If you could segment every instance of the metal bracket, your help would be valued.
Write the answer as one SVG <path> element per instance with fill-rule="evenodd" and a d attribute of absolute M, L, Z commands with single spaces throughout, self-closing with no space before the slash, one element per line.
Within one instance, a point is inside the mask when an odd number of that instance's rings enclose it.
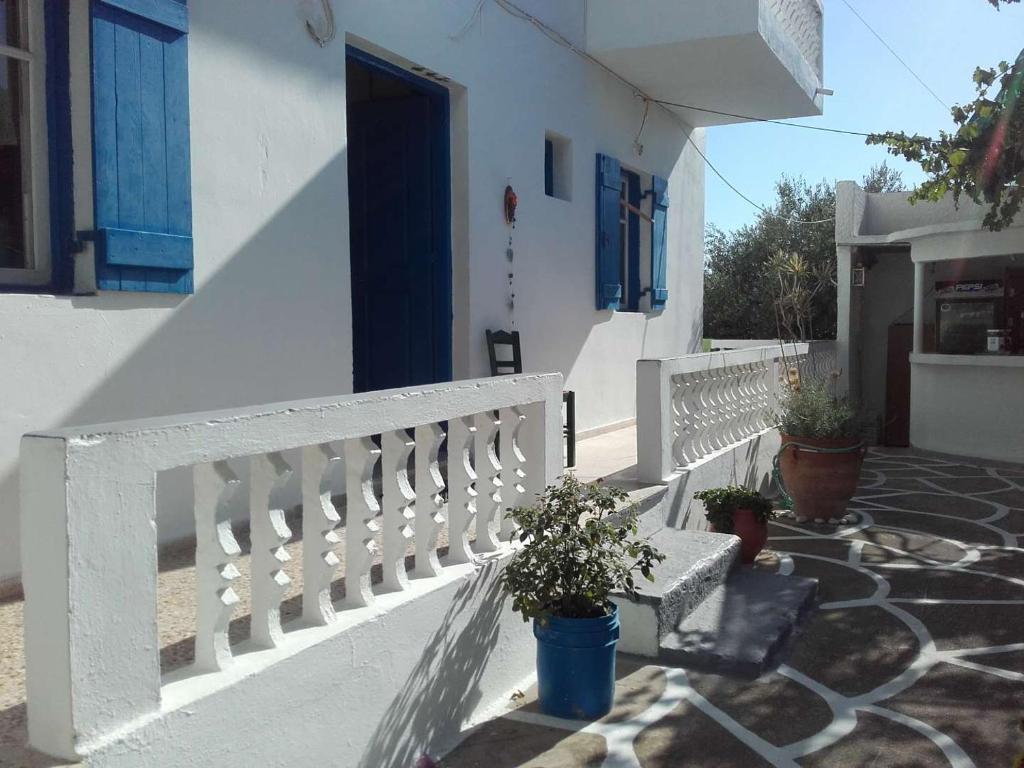
<path fill-rule="evenodd" d="M 97 234 L 95 230 L 82 230 L 76 232 L 69 244 L 71 253 L 78 254 L 85 252 L 85 242 L 95 242 Z"/>

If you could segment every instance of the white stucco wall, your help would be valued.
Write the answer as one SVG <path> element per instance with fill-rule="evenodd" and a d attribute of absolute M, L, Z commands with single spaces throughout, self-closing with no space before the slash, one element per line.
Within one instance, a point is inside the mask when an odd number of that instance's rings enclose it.
<path fill-rule="evenodd" d="M 935 328 L 935 282 L 945 280 L 1002 279 L 1006 268 L 1019 265 L 1024 257 L 1024 220 L 995 233 L 981 225 L 986 209 L 965 199 L 957 210 L 950 197 L 937 203 L 908 204 L 907 193 L 868 194 L 853 182 L 840 182 L 837 189 L 836 239 L 840 256 L 839 342 L 843 357 L 853 369 L 851 387 L 865 408 L 884 411 L 887 331 L 890 322 L 910 322 L 913 317 L 915 266 L 921 270 L 922 290 L 918 299 L 923 330 Z M 1024 357 L 1002 357 L 923 354 L 911 356 L 911 446 L 933 451 L 1007 461 L 1024 461 L 1021 414 L 1024 410 Z M 877 257 L 877 263 L 867 271 L 865 288 L 851 287 L 848 269 L 860 259 L 860 251 Z M 923 349 L 931 349 L 931 339 L 924 338 Z"/>
<path fill-rule="evenodd" d="M 0 294 L 0 521 L 0 581 L 19 573 L 17 463 L 19 436 L 29 430 L 348 392 L 352 381 L 346 146 L 345 42 L 403 63 L 422 65 L 452 78 L 454 377 L 487 375 L 484 329 L 508 326 L 506 242 L 501 205 L 503 186 L 511 181 L 521 201 L 514 235 L 516 311 L 527 371 L 559 370 L 577 393 L 578 430 L 633 418 L 636 359 L 696 351 L 701 335 L 704 169 L 676 119 L 652 108 L 644 129 L 642 157 L 631 147 L 643 114 L 643 104 L 621 83 L 490 3 L 462 37 L 453 39 L 474 10 L 475 1 L 417 4 L 368 0 L 333 0 L 338 38 L 322 50 L 306 35 L 305 18 L 318 17 L 320 4 L 309 0 L 191 0 L 190 70 L 196 294 L 187 297 L 134 293 L 71 297 Z M 594 310 L 594 154 L 600 151 L 670 180 L 668 310 L 654 315 L 602 312 Z M 87 47 L 84 26 L 76 22 L 72 31 L 77 229 L 90 227 Z M 543 195 L 543 137 L 548 129 L 572 140 L 573 196 L 568 202 Z M 572 40 L 583 36 L 584 1 L 568 0 L 555 6 L 528 4 Z M 179 536 L 191 525 L 186 481 L 161 509 L 160 533 Z"/>
<path fill-rule="evenodd" d="M 911 444 L 921 449 L 1024 464 L 1024 358 L 1001 358 L 988 365 L 960 355 L 924 355 L 919 357 L 912 356 L 911 395 Z"/>

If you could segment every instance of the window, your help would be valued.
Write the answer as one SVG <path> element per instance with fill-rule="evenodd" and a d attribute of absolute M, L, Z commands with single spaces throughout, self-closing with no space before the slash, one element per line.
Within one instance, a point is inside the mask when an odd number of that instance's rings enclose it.
<path fill-rule="evenodd" d="M 572 184 L 571 140 L 548 130 L 545 135 L 544 176 L 544 186 L 545 196 L 571 201 Z"/>
<path fill-rule="evenodd" d="M 664 309 L 668 300 L 667 279 L 667 212 L 669 203 L 666 179 L 623 168 L 618 159 L 598 153 L 596 168 L 596 262 L 595 269 L 597 310 L 642 311 L 658 312 Z"/>
<path fill-rule="evenodd" d="M 0 0 L 0 284 L 43 285 L 50 281 L 49 221 L 47 191 L 47 136 L 45 76 L 45 63 L 40 53 L 44 49 L 43 0 Z"/>

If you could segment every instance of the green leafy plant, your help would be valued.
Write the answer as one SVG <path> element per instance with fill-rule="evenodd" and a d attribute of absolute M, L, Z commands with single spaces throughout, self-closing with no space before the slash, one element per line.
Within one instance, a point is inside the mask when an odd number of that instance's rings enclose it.
<path fill-rule="evenodd" d="M 750 509 L 761 523 L 774 519 L 775 513 L 771 502 L 758 492 L 743 487 L 730 485 L 725 487 L 708 489 L 695 493 L 693 497 L 703 502 L 707 519 L 718 533 L 734 533 L 734 512 L 739 509 Z"/>
<path fill-rule="evenodd" d="M 847 399 L 834 396 L 825 382 L 809 381 L 801 384 L 786 387 L 783 395 L 780 399 L 779 428 L 785 434 L 796 437 L 819 438 L 844 438 L 858 436 L 857 413 Z"/>
<path fill-rule="evenodd" d="M 635 572 L 653 582 L 652 568 L 665 558 L 650 542 L 637 537 L 638 528 L 635 510 L 615 515 L 617 505 L 628 497 L 624 491 L 597 483 L 583 484 L 569 472 L 559 485 L 549 486 L 534 505 L 518 507 L 508 513 L 520 530 L 512 536 L 524 544 L 505 568 L 503 579 L 504 590 L 512 599 L 512 608 L 521 614 L 524 620 L 552 615 L 565 618 L 594 618 L 607 615 L 612 607 L 608 594 L 620 589 L 632 598 L 636 595 Z"/>
<path fill-rule="evenodd" d="M 886 146 L 890 153 L 918 164 L 929 177 L 910 194 L 910 202 L 941 200 L 949 192 L 958 205 L 963 194 L 977 203 L 989 206 L 983 222 L 987 228 L 998 231 L 1012 224 L 1024 203 L 1024 50 L 1013 62 L 1003 61 L 993 68 L 976 68 L 973 77 L 977 95 L 972 102 L 951 107 L 951 116 L 956 129 L 940 132 L 937 138 L 892 131 L 871 135 L 866 143 Z M 994 8 L 1019 0 L 987 0 Z"/>

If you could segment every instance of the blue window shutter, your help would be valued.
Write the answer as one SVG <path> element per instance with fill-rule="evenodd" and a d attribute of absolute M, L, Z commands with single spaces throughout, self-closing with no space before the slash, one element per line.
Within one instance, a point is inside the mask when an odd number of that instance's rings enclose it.
<path fill-rule="evenodd" d="M 621 240 L 620 225 L 621 166 L 617 159 L 598 153 L 596 161 L 596 306 L 598 310 L 619 309 L 622 293 L 620 269 Z"/>
<path fill-rule="evenodd" d="M 188 11 L 185 0 L 91 0 L 93 161 L 97 287 L 102 290 L 191 293 L 193 268 L 188 83 Z"/>
<path fill-rule="evenodd" d="M 667 191 L 667 181 L 655 175 L 652 179 L 653 200 L 652 205 L 651 269 L 651 309 L 655 311 L 664 309 L 668 298 L 666 274 L 667 270 L 667 214 L 669 202 Z"/>

